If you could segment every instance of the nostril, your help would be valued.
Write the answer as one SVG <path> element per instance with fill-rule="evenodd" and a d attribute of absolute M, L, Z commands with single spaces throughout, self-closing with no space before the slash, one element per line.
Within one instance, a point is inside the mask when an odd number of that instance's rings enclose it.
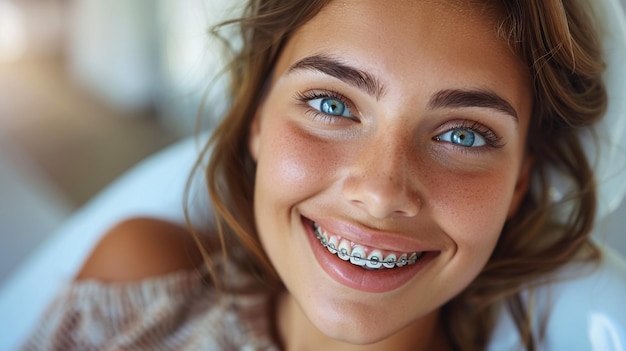
<path fill-rule="evenodd" d="M 409 191 L 396 189 L 392 190 L 374 186 L 370 188 L 362 185 L 359 189 L 354 189 L 348 193 L 350 202 L 362 210 L 367 212 L 371 216 L 377 218 L 384 218 L 394 216 L 412 217 L 417 215 L 421 207 L 421 201 L 418 196 L 413 195 Z"/>
<path fill-rule="evenodd" d="M 345 198 L 358 208 L 366 212 L 371 216 L 377 218 L 383 218 L 391 216 L 400 216 L 411 217 L 417 215 L 421 206 L 417 181 L 412 175 L 411 167 L 404 157 L 392 156 L 399 154 L 393 151 L 398 148 L 391 149 L 380 146 L 376 148 L 370 149 L 361 153 L 347 173 L 342 185 Z"/>

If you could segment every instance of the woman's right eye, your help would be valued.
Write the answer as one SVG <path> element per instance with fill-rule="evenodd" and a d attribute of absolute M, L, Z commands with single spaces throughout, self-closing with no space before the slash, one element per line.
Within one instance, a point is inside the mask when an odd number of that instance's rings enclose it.
<path fill-rule="evenodd" d="M 325 114 L 333 116 L 337 116 L 350 118 L 354 118 L 351 112 L 349 107 L 343 102 L 335 98 L 317 98 L 306 101 L 311 107 Z"/>

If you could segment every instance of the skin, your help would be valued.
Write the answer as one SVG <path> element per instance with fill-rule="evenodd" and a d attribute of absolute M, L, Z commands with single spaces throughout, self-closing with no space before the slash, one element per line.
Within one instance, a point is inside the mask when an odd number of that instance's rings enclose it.
<path fill-rule="evenodd" d="M 203 260 L 191 235 L 185 227 L 159 219 L 142 217 L 129 219 L 121 222 L 108 230 L 89 257 L 77 275 L 75 280 L 97 280 L 109 283 L 120 283 L 135 282 L 150 277 L 156 277 L 180 270 L 188 270 L 193 269 L 201 265 Z"/>
<path fill-rule="evenodd" d="M 385 2 L 370 0 L 333 2 L 292 36 L 279 57 L 265 98 L 251 126 L 250 151 L 257 164 L 254 208 L 260 240 L 287 289 L 277 308 L 277 326 L 286 348 L 299 350 L 366 349 L 446 349 L 438 315 L 441 306 L 465 288 L 481 271 L 495 246 L 505 220 L 515 212 L 528 186 L 530 160 L 524 151 L 532 103 L 531 86 L 527 70 L 495 32 L 497 23 L 492 14 L 465 2 L 407 1 Z M 332 280 L 315 258 L 302 219 L 348 224 L 368 232 L 410 238 L 439 253 L 410 280 L 397 289 L 381 293 L 359 291 Z M 319 71 L 289 69 L 304 58 L 323 54 L 370 74 L 383 86 L 378 97 Z M 429 103 L 438 92 L 449 89 L 492 91 L 511 105 L 517 117 L 494 108 L 475 106 L 433 106 Z M 322 116 L 307 102 L 297 98 L 298 93 L 321 92 L 328 90 L 339 93 L 354 118 Z M 497 136 L 497 146 L 484 145 L 472 148 L 451 143 L 445 136 L 453 128 L 472 126 L 477 122 Z"/>

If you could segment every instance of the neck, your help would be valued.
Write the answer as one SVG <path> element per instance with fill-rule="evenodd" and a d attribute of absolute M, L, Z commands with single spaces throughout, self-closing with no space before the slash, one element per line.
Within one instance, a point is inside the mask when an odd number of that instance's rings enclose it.
<path fill-rule="evenodd" d="M 297 303 L 289 293 L 285 292 L 277 301 L 275 317 L 278 335 L 282 342 L 284 350 L 300 350 L 304 351 L 311 350 L 338 350 L 355 351 L 388 350 L 400 351 L 405 350 L 417 351 L 428 350 L 451 350 L 440 322 L 438 310 L 432 312 L 385 339 L 374 344 L 362 345 L 355 345 L 332 339 L 323 334 L 313 325 Z"/>

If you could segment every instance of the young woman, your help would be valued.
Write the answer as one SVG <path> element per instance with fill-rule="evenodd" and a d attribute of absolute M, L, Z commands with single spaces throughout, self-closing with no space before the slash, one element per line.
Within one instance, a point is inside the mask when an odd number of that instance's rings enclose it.
<path fill-rule="evenodd" d="M 588 239 L 596 208 L 593 175 L 577 134 L 597 121 L 605 111 L 606 95 L 601 77 L 604 65 L 588 2 L 551 0 L 499 1 L 350 1 L 250 1 L 244 17 L 229 24 L 238 24 L 243 44 L 232 63 L 232 107 L 211 138 L 212 153 L 206 175 L 219 224 L 213 233 L 194 236 L 199 250 L 192 250 L 192 236 L 183 228 L 154 219 L 132 219 L 113 228 L 95 250 L 68 292 L 48 311 L 48 322 L 25 348 L 52 342 L 59 349 L 270 349 L 307 350 L 485 350 L 499 310 L 508 309 L 515 321 L 524 347 L 532 351 L 540 342 L 521 294 L 550 279 L 550 273 L 573 261 L 596 261 L 599 255 Z M 564 203 L 554 203 L 548 193 L 550 170 L 572 180 L 573 190 Z"/>

